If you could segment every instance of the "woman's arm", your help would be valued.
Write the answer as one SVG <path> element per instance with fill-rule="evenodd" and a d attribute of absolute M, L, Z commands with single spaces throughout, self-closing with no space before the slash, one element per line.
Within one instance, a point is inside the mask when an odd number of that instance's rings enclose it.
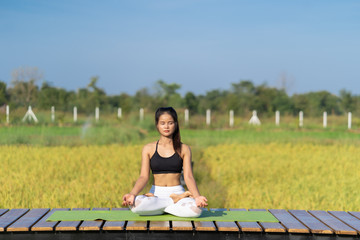
<path fill-rule="evenodd" d="M 143 146 L 142 154 L 142 158 L 141 169 L 140 175 L 130 193 L 124 195 L 123 198 L 123 205 L 133 205 L 134 200 L 136 195 L 138 195 L 146 185 L 149 179 L 150 165 L 150 154 L 149 156 L 150 150 L 150 144 Z"/>
<path fill-rule="evenodd" d="M 192 194 L 196 201 L 197 206 L 200 207 L 204 207 L 208 205 L 207 203 L 207 199 L 203 196 L 201 196 L 197 187 L 196 182 L 194 178 L 191 165 L 192 157 L 191 151 L 190 147 L 184 144 L 182 144 L 182 149 L 181 149 L 183 161 L 183 170 L 184 178 L 186 185 L 188 189 Z"/>

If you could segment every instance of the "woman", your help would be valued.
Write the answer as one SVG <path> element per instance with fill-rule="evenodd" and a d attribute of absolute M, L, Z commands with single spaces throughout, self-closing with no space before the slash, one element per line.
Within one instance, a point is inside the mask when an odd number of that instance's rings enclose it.
<path fill-rule="evenodd" d="M 131 192 L 123 196 L 123 205 L 130 207 L 133 212 L 142 215 L 158 215 L 166 212 L 181 217 L 197 217 L 201 215 L 201 208 L 207 206 L 207 199 L 199 193 L 192 171 L 191 162 L 191 151 L 189 147 L 181 142 L 179 126 L 176 111 L 171 107 L 157 109 L 155 116 L 155 120 L 157 129 L 160 134 L 159 140 L 148 144 L 143 147 L 142 154 L 142 160 L 140 176 L 136 182 Z M 150 170 L 151 168 L 154 178 L 154 184 L 148 194 L 137 196 L 146 185 L 149 179 Z M 181 171 L 183 169 L 184 179 L 189 191 L 185 191 L 180 183 Z"/>

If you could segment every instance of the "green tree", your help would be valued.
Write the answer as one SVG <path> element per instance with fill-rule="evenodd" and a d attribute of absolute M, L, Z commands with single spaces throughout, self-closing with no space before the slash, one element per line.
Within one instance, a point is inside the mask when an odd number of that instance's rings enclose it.
<path fill-rule="evenodd" d="M 99 88 L 97 85 L 99 78 L 100 77 L 95 76 L 90 79 L 90 82 L 87 87 L 89 91 L 90 92 L 88 102 L 89 100 L 89 104 L 95 108 L 96 107 L 101 107 L 105 105 L 106 101 L 106 94 L 104 90 Z"/>
<path fill-rule="evenodd" d="M 84 112 L 88 114 L 93 112 L 95 108 L 95 106 L 89 101 L 91 93 L 90 92 L 88 89 L 89 88 L 79 88 L 76 93 L 76 97 L 75 104 L 74 104 L 77 108 L 79 112 Z"/>
<path fill-rule="evenodd" d="M 133 100 L 131 96 L 125 93 L 122 93 L 122 94 L 108 97 L 108 104 L 109 104 L 111 108 L 121 108 L 123 113 L 128 113 L 132 110 Z"/>
<path fill-rule="evenodd" d="M 308 112 L 309 106 L 309 102 L 306 94 L 294 94 L 291 98 L 294 105 L 293 106 L 293 114 L 295 115 L 299 113 L 300 111 L 307 112 Z"/>
<path fill-rule="evenodd" d="M 301 110 L 309 116 L 317 117 L 323 115 L 321 114 L 325 111 L 329 113 L 340 114 L 339 102 L 339 98 L 336 96 L 326 91 L 321 91 L 317 92 L 311 92 L 303 94 L 297 95 L 292 96 L 294 107 L 295 114 Z"/>
<path fill-rule="evenodd" d="M 181 85 L 180 85 L 176 83 L 167 83 L 162 80 L 157 80 L 155 88 L 156 86 L 157 92 L 155 98 L 158 106 L 172 106 L 175 108 L 181 107 L 183 105 L 183 101 L 180 94 L 176 92 L 181 88 Z"/>
<path fill-rule="evenodd" d="M 52 87 L 49 83 L 45 82 L 43 82 L 43 83 L 38 94 L 38 104 L 40 108 L 45 109 L 50 109 L 51 106 L 55 106 L 56 109 L 65 111 L 65 110 L 69 109 L 70 96 L 71 94 L 64 89 L 60 88 Z"/>
<path fill-rule="evenodd" d="M 120 94 L 119 103 L 119 107 L 121 107 L 123 112 L 125 113 L 129 113 L 131 111 L 133 104 L 133 98 L 129 95 L 125 93 L 121 93 L 123 94 Z"/>
<path fill-rule="evenodd" d="M 232 83 L 230 94 L 228 97 L 228 101 L 231 109 L 233 109 L 233 110 L 241 115 L 243 115 L 250 111 L 254 110 L 255 107 L 256 97 L 255 98 L 256 89 L 255 85 L 249 80 L 242 80 L 238 83 Z"/>
<path fill-rule="evenodd" d="M 5 82 L 0 81 L 0 106 L 1 106 L 8 103 L 9 97 L 8 93 L 7 92 L 7 86 Z"/>
<path fill-rule="evenodd" d="M 159 89 L 161 96 L 166 97 L 166 96 L 170 96 L 177 93 L 177 89 L 178 91 L 181 87 L 182 86 L 176 83 L 171 83 L 169 84 L 160 79 L 155 83 L 160 87 Z"/>
<path fill-rule="evenodd" d="M 158 107 L 156 106 L 158 105 L 154 104 L 154 99 L 149 92 L 148 88 L 142 88 L 136 92 L 133 98 L 134 100 L 134 104 L 135 110 L 139 110 L 139 108 L 147 108 L 153 111 Z"/>
<path fill-rule="evenodd" d="M 105 107 L 107 99 L 105 91 L 98 87 L 97 84 L 99 78 L 97 77 L 92 77 L 89 84 L 88 84 L 86 88 L 81 88 L 77 90 L 75 104 L 80 112 L 84 112 L 88 114 L 89 114 L 93 113 L 96 107 L 100 107 L 102 109 Z"/>
<path fill-rule="evenodd" d="M 280 90 L 277 90 L 277 92 L 274 99 L 272 99 L 272 105 L 273 105 L 272 109 L 276 111 L 277 110 L 281 112 L 282 113 L 292 113 L 293 105 L 293 103 L 291 99 L 287 94 L 284 88 Z"/>
<path fill-rule="evenodd" d="M 351 92 L 345 90 L 345 89 L 341 89 L 343 90 L 340 90 L 340 103 L 341 107 L 344 112 L 353 112 L 355 109 L 355 99 L 352 95 Z"/>
<path fill-rule="evenodd" d="M 199 104 L 199 100 L 197 96 L 193 93 L 191 92 L 187 92 L 184 97 L 185 107 L 187 107 L 189 109 L 190 113 L 197 113 L 198 111 Z"/>
<path fill-rule="evenodd" d="M 199 101 L 199 112 L 201 113 L 203 113 L 207 110 L 205 109 L 210 109 L 214 111 L 224 112 L 226 110 L 224 107 L 225 102 L 224 100 L 227 93 L 226 91 L 215 89 L 217 90 L 208 91 L 205 96 L 201 96 L 200 94 Z"/>
<path fill-rule="evenodd" d="M 268 114 L 275 112 L 273 101 L 275 98 L 277 94 L 277 89 L 267 87 L 266 84 L 261 84 L 263 85 L 258 86 L 255 88 L 254 101 L 252 106 L 253 110 L 257 110 L 258 113 L 263 114 Z"/>

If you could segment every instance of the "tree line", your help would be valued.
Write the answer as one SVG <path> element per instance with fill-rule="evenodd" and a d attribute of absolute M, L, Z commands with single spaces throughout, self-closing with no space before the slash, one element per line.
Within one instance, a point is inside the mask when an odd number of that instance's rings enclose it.
<path fill-rule="evenodd" d="M 143 108 L 154 110 L 160 106 L 172 106 L 176 108 L 188 108 L 191 114 L 204 114 L 207 108 L 222 113 L 232 110 L 239 116 L 243 116 L 255 109 L 263 115 L 272 116 L 277 109 L 283 114 L 297 115 L 299 111 L 305 112 L 307 116 L 320 117 L 325 110 L 328 114 L 341 115 L 350 111 L 356 115 L 360 114 L 360 96 L 343 89 L 336 95 L 326 91 L 311 92 L 289 96 L 284 89 L 271 87 L 266 84 L 255 85 L 251 80 L 241 80 L 236 83 L 232 83 L 228 90 L 215 89 L 199 95 L 189 91 L 183 96 L 178 93 L 182 85 L 175 83 L 168 83 L 159 79 L 155 84 L 155 90 L 144 88 L 140 89 L 133 95 L 122 93 L 118 95 L 107 95 L 105 91 L 97 86 L 99 78 L 95 76 L 91 78 L 87 86 L 74 91 L 53 86 L 47 82 L 42 82 L 41 87 L 37 83 L 42 77 L 37 68 L 20 68 L 13 71 L 13 78 L 9 86 L 4 82 L 0 80 L 0 106 L 8 105 L 13 108 L 32 106 L 40 109 L 49 110 L 52 105 L 58 110 L 65 111 L 71 111 L 75 105 L 80 113 L 93 113 L 95 107 L 99 107 L 102 112 L 112 112 L 121 107 L 124 113 Z"/>

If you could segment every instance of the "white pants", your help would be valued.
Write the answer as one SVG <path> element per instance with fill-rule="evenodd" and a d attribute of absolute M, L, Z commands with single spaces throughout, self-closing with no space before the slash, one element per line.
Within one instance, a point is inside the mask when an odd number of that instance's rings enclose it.
<path fill-rule="evenodd" d="M 170 196 L 173 193 L 177 194 L 181 194 L 185 192 L 183 187 L 181 185 L 169 187 L 154 186 L 154 184 L 149 192 L 155 194 L 155 197 L 149 197 L 142 195 L 136 196 L 134 203 L 134 206 L 130 207 L 132 212 L 136 213 L 140 215 L 159 215 L 165 212 L 179 217 L 200 217 L 202 210 L 196 206 L 195 199 L 188 197 L 181 199 L 175 204 Z"/>

